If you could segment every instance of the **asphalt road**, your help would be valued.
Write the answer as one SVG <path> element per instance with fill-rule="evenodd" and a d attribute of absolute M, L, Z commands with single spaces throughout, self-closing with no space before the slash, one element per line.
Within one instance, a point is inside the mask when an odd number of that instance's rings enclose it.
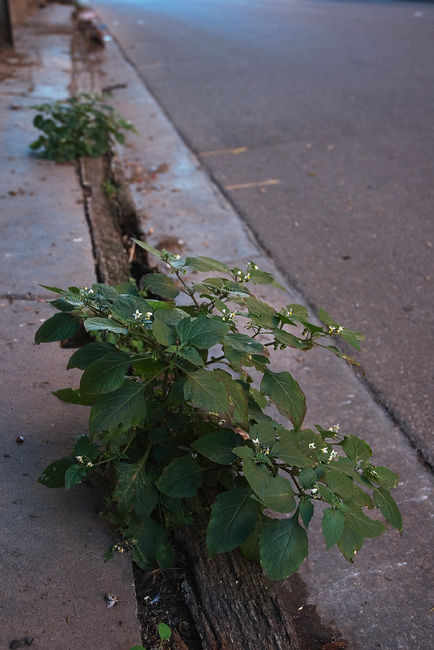
<path fill-rule="evenodd" d="M 96 0 L 91 3 L 184 138 L 286 276 L 312 306 L 323 306 L 340 324 L 363 332 L 367 338 L 360 358 L 370 386 L 427 461 L 434 465 L 434 450 L 431 439 L 434 428 L 434 223 L 434 6 L 430 4 L 301 0 Z"/>

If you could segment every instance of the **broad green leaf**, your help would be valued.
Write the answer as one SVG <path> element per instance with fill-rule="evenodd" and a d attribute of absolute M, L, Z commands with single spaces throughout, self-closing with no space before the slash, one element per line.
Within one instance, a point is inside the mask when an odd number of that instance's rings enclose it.
<path fill-rule="evenodd" d="M 71 457 L 66 457 L 52 463 L 46 468 L 44 470 L 42 474 L 38 479 L 38 483 L 51 488 L 58 488 L 65 487 L 65 474 L 74 462 Z"/>
<path fill-rule="evenodd" d="M 243 468 L 244 474 L 255 493 L 264 506 L 280 513 L 290 513 L 294 511 L 296 506 L 293 489 L 289 480 L 282 476 L 272 477 L 264 465 L 249 463 L 244 463 Z"/>
<path fill-rule="evenodd" d="M 303 422 L 306 411 L 306 401 L 305 396 L 298 384 L 287 371 L 274 373 L 266 369 L 264 373 L 260 388 L 261 392 L 269 397 L 270 402 L 276 405 L 280 413 L 289 419 L 293 424 L 295 429 L 299 429 Z"/>
<path fill-rule="evenodd" d="M 200 369 L 196 372 L 188 375 L 184 385 L 184 397 L 186 401 L 191 400 L 193 404 L 197 407 L 205 409 L 210 412 L 230 416 L 230 404 L 227 392 L 223 384 L 215 378 L 212 372 Z"/>
<path fill-rule="evenodd" d="M 35 343 L 60 341 L 74 338 L 78 330 L 80 322 L 78 318 L 67 312 L 62 312 L 54 315 L 44 322 L 35 334 Z"/>
<path fill-rule="evenodd" d="M 94 434 L 101 432 L 117 433 L 119 434 L 139 425 L 146 416 L 146 403 L 144 393 L 146 387 L 137 382 L 129 380 L 125 380 L 123 386 L 111 393 L 98 396 L 91 410 L 89 425 L 91 433 Z"/>
<path fill-rule="evenodd" d="M 63 297 L 57 298 L 58 299 L 48 301 L 49 304 L 56 309 L 63 312 L 70 312 L 75 310 L 76 306 L 72 304 L 65 299 L 65 297 L 61 296 Z"/>
<path fill-rule="evenodd" d="M 250 498 L 252 493 L 250 488 L 229 490 L 217 496 L 217 501 L 211 507 L 211 516 L 207 531 L 206 543 L 209 557 L 232 550 L 245 542 L 254 529 L 258 514 L 258 504 Z"/>
<path fill-rule="evenodd" d="M 367 461 L 372 455 L 372 451 L 368 444 L 363 440 L 352 434 L 346 436 L 342 443 L 342 447 L 346 455 L 352 460 L 356 463 L 357 461 L 362 460 Z"/>
<path fill-rule="evenodd" d="M 159 259 L 163 259 L 164 255 L 162 252 L 156 249 L 147 243 L 133 238 L 133 241 L 139 246 Z"/>
<path fill-rule="evenodd" d="M 68 362 L 67 369 L 77 368 L 84 370 L 92 363 L 96 360 L 104 356 L 109 352 L 113 352 L 117 351 L 116 346 L 110 343 L 104 342 L 92 342 L 86 344 L 73 353 Z"/>
<path fill-rule="evenodd" d="M 286 578 L 298 570 L 298 569 L 308 554 L 308 541 L 306 532 L 301 526 L 298 521 L 298 513 L 289 519 L 274 519 L 269 521 L 261 537 L 261 565 L 270 579 L 275 580 L 281 580 Z"/>
<path fill-rule="evenodd" d="M 185 261 L 185 265 L 194 270 L 207 272 L 208 271 L 214 271 L 224 273 L 229 273 L 230 269 L 227 265 L 219 261 L 209 257 L 203 256 L 198 257 L 187 257 Z"/>
<path fill-rule="evenodd" d="M 306 321 L 309 317 L 307 308 L 303 305 L 295 304 L 286 305 L 286 309 L 287 309 L 291 317 L 297 320 Z"/>
<path fill-rule="evenodd" d="M 185 318 L 179 322 L 176 329 L 180 340 L 181 345 L 189 344 L 199 349 L 208 349 L 220 342 L 223 337 L 229 331 L 229 324 L 219 320 L 200 315 L 195 319 Z"/>
<path fill-rule="evenodd" d="M 248 406 L 248 402 L 246 394 L 241 383 L 236 381 L 226 372 L 220 369 L 216 369 L 213 374 L 215 378 L 223 384 L 227 392 L 230 406 L 231 420 L 233 424 L 237 424 L 247 429 L 249 423 Z"/>
<path fill-rule="evenodd" d="M 236 447 L 243 444 L 243 437 L 231 429 L 223 429 L 220 431 L 214 432 L 200 438 L 191 445 L 199 453 L 217 463 L 224 465 L 229 465 L 233 463 L 237 457 L 232 450 Z"/>
<path fill-rule="evenodd" d="M 263 327 L 273 329 L 277 327 L 279 323 L 279 319 L 274 308 L 254 297 L 248 297 L 246 300 L 246 304 L 249 310 L 249 314 Z"/>
<path fill-rule="evenodd" d="M 164 641 L 170 639 L 170 638 L 172 634 L 170 627 L 164 623 L 159 623 L 158 628 L 158 632 L 161 640 Z"/>
<path fill-rule="evenodd" d="M 129 282 L 124 282 L 126 283 L 121 283 L 115 286 L 115 289 L 118 294 L 128 294 L 136 296 L 138 295 L 137 291 L 135 286 Z"/>
<path fill-rule="evenodd" d="M 100 394 L 113 392 L 123 385 L 126 373 L 131 364 L 131 359 L 127 354 L 116 349 L 91 363 L 86 369 L 83 374 L 80 383 L 80 390 L 81 394 Z"/>
<path fill-rule="evenodd" d="M 249 272 L 250 277 L 250 281 L 255 284 L 270 285 L 270 284 L 284 291 L 287 291 L 279 284 L 278 284 L 273 275 L 267 272 L 257 269 L 252 268 Z"/>
<path fill-rule="evenodd" d="M 352 496 L 354 489 L 353 482 L 350 477 L 345 474 L 335 470 L 331 470 L 327 475 L 326 479 L 327 485 L 332 492 L 344 498 L 348 498 Z"/>
<path fill-rule="evenodd" d="M 173 329 L 168 325 L 160 319 L 155 318 L 152 325 L 152 330 L 155 337 L 159 344 L 166 347 L 173 345 L 177 339 L 176 335 Z"/>
<path fill-rule="evenodd" d="M 158 563 L 156 557 L 157 550 L 160 546 L 168 544 L 166 531 L 151 517 L 136 519 L 123 532 L 124 538 L 130 542 L 132 559 L 142 568 L 146 570 L 157 568 Z"/>
<path fill-rule="evenodd" d="M 373 489 L 373 499 L 375 507 L 380 509 L 381 512 L 388 522 L 402 534 L 403 528 L 402 517 L 398 507 L 395 501 L 388 491 L 382 487 Z"/>
<path fill-rule="evenodd" d="M 112 498 L 117 502 L 117 509 L 120 515 L 127 519 L 133 510 L 141 518 L 148 518 L 158 502 L 159 495 L 157 490 L 145 472 L 144 464 L 140 462 L 132 464 L 124 462 L 119 462 L 115 464 L 116 474 L 116 483 Z"/>
<path fill-rule="evenodd" d="M 272 422 L 262 422 L 254 424 L 250 429 L 249 435 L 252 440 L 258 439 L 259 443 L 262 447 L 267 447 L 271 448 L 276 441 L 276 429 Z"/>
<path fill-rule="evenodd" d="M 389 469 L 384 467 L 378 466 L 370 466 L 363 468 L 363 474 L 371 481 L 378 484 L 387 490 L 393 489 L 397 486 L 399 478 L 398 474 L 395 473 Z"/>
<path fill-rule="evenodd" d="M 290 333 L 284 330 L 280 329 L 275 329 L 273 333 L 276 341 L 289 347 L 297 349 L 302 350 L 312 347 L 312 345 L 310 342 L 302 340 Z"/>
<path fill-rule="evenodd" d="M 182 358 L 186 360 L 193 365 L 199 367 L 204 367 L 204 362 L 200 354 L 196 348 L 187 346 L 181 349 L 176 352 L 177 356 Z"/>
<path fill-rule="evenodd" d="M 347 524 L 358 534 L 366 538 L 372 538 L 377 537 L 384 533 L 386 530 L 385 526 L 378 520 L 374 520 L 365 515 L 359 507 L 349 502 L 342 504 L 338 504 L 339 509 L 343 512 Z"/>
<path fill-rule="evenodd" d="M 178 296 L 179 290 L 169 276 L 156 273 L 145 276 L 144 281 L 144 286 L 155 294 L 159 296 L 173 300 Z"/>
<path fill-rule="evenodd" d="M 170 497 L 183 498 L 189 498 L 194 497 L 198 488 L 202 485 L 203 471 L 199 464 L 189 455 L 176 458 L 168 465 L 167 465 L 156 484 L 160 492 Z"/>
<path fill-rule="evenodd" d="M 138 296 L 127 294 L 120 295 L 115 299 L 111 308 L 111 312 L 114 318 L 124 323 L 136 322 L 135 314 L 138 312 L 143 316 L 148 313 L 152 313 L 152 308 L 150 303 Z"/>
<path fill-rule="evenodd" d="M 337 544 L 339 549 L 344 556 L 347 561 L 354 564 L 354 558 L 359 550 L 362 548 L 364 541 L 364 537 L 360 535 L 355 531 L 348 525 L 346 524 L 341 535 Z"/>
<path fill-rule="evenodd" d="M 126 334 L 128 330 L 110 319 L 103 318 L 97 317 L 90 317 L 85 320 L 84 323 L 85 330 L 89 332 L 92 331 L 110 331 L 114 333 L 119 333 Z"/>
<path fill-rule="evenodd" d="M 65 389 L 61 389 L 52 393 L 55 396 L 61 401 L 72 404 L 82 405 L 89 406 L 93 404 L 95 396 L 91 395 L 82 395 L 78 389 L 67 388 Z"/>
<path fill-rule="evenodd" d="M 100 454 L 98 446 L 91 442 L 89 436 L 83 434 L 78 440 L 74 447 L 73 455 L 77 457 L 78 456 L 84 457 L 90 461 L 96 461 Z"/>
<path fill-rule="evenodd" d="M 38 286 L 40 286 L 52 292 L 60 294 L 65 294 L 66 292 L 65 290 L 52 286 L 45 285 L 41 284 L 38 283 Z"/>
<path fill-rule="evenodd" d="M 314 507 L 311 500 L 306 498 L 302 498 L 299 503 L 299 513 L 302 521 L 305 527 L 308 528 L 310 522 L 314 514 Z"/>
<path fill-rule="evenodd" d="M 84 466 L 76 464 L 72 464 L 68 468 L 65 473 L 64 479 L 65 483 L 65 491 L 76 485 L 82 482 L 86 475 L 88 470 Z"/>
<path fill-rule="evenodd" d="M 343 532 L 345 525 L 345 517 L 342 512 L 334 508 L 326 508 L 323 512 L 322 527 L 323 535 L 326 542 L 326 546 L 327 550 L 333 547 L 339 540 Z"/>
<path fill-rule="evenodd" d="M 303 455 L 301 451 L 297 445 L 289 440 L 282 438 L 274 444 L 271 450 L 272 457 L 275 457 L 292 466 L 300 468 L 308 467 L 314 464 L 312 460 Z"/>
<path fill-rule="evenodd" d="M 360 351 L 359 341 L 363 341 L 366 337 L 360 333 L 344 328 L 340 333 L 341 337 L 349 344 L 356 349 Z"/>
<path fill-rule="evenodd" d="M 315 485 L 317 480 L 317 476 L 315 470 L 311 467 L 304 467 L 300 472 L 298 479 L 300 486 L 304 489 L 312 489 Z"/>
<path fill-rule="evenodd" d="M 319 309 L 319 313 L 318 311 L 319 318 L 323 323 L 329 327 L 332 326 L 336 326 L 338 325 L 327 313 L 324 309 L 320 308 Z"/>
<path fill-rule="evenodd" d="M 233 333 L 229 332 L 224 338 L 223 342 L 224 346 L 231 346 L 233 349 L 250 354 L 264 352 L 266 352 L 266 349 L 263 344 L 247 335 L 240 333 Z"/>
<path fill-rule="evenodd" d="M 240 549 L 244 556 L 255 563 L 260 564 L 260 539 L 262 534 L 269 519 L 261 513 L 259 513 L 253 530 L 244 543 L 240 545 Z"/>

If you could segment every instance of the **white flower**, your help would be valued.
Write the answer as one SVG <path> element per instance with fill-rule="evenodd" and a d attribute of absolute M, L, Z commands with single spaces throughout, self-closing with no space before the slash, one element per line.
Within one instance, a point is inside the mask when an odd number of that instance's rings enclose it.
<path fill-rule="evenodd" d="M 329 461 L 336 459 L 338 457 L 338 453 L 334 450 L 333 450 L 330 455 L 329 457 Z"/>
<path fill-rule="evenodd" d="M 328 450 L 327 447 L 325 447 L 321 449 L 321 452 L 327 454 L 328 454 Z"/>
<path fill-rule="evenodd" d="M 312 496 L 313 495 L 317 494 L 318 490 L 317 488 L 313 488 L 311 491 Z"/>
<path fill-rule="evenodd" d="M 335 433 L 338 433 L 340 429 L 340 425 L 338 424 L 336 424 L 328 429 L 328 431 Z"/>
<path fill-rule="evenodd" d="M 93 467 L 93 463 L 92 462 L 88 462 L 86 465 L 86 467 Z"/>
<path fill-rule="evenodd" d="M 255 439 L 254 439 L 251 441 L 255 444 L 259 444 L 259 439 L 257 438 Z"/>
<path fill-rule="evenodd" d="M 134 314 L 134 316 L 135 320 L 139 320 L 142 316 L 143 315 L 137 308 L 136 311 Z"/>
<path fill-rule="evenodd" d="M 76 461 L 77 459 L 80 463 L 83 462 L 83 457 L 81 456 L 76 456 Z"/>
<path fill-rule="evenodd" d="M 152 312 L 146 312 L 145 317 L 149 320 L 152 316 L 153 315 Z"/>
<path fill-rule="evenodd" d="M 316 448 L 315 443 L 311 442 L 313 443 L 309 443 L 309 447 L 310 449 L 314 449 Z"/>

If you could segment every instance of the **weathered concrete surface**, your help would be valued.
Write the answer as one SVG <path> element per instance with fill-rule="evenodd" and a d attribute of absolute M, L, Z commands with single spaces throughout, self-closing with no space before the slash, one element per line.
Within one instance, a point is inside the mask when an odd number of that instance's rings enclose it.
<path fill-rule="evenodd" d="M 28 150 L 28 145 L 38 134 L 31 124 L 35 112 L 29 109 L 31 104 L 65 98 L 71 80 L 69 7 L 50 5 L 17 33 L 16 53 L 10 60 L 10 74 L 0 86 L 0 266 L 0 378 L 1 386 L 0 465 L 0 561 L 2 568 L 0 587 L 0 644 L 2 648 L 31 646 L 45 650 L 87 650 L 91 648 L 126 650 L 141 642 L 130 559 L 120 554 L 110 563 L 104 564 L 103 554 L 114 543 L 113 528 L 98 515 L 103 500 L 99 490 L 80 486 L 66 493 L 38 485 L 37 479 L 48 464 L 69 454 L 74 437 L 88 432 L 88 409 L 61 403 L 50 394 L 52 390 L 77 384 L 78 376 L 64 371 L 71 352 L 55 344 L 35 346 L 33 340 L 37 327 L 54 312 L 45 302 L 49 293 L 34 282 L 63 287 L 73 284 L 86 285 L 96 280 L 89 231 L 84 213 L 83 198 L 75 165 L 56 165 L 52 162 L 40 160 Z M 110 594 L 120 602 L 108 609 L 105 597 Z M 25 440 L 21 445 L 15 441 L 19 435 Z"/>
<path fill-rule="evenodd" d="M 311 525 L 310 555 L 298 574 L 306 583 L 310 603 L 315 604 L 324 624 L 335 625 L 352 650 L 380 647 L 389 650 L 430 647 L 433 631 L 431 608 L 433 576 L 430 562 L 433 522 L 429 507 L 433 486 L 432 476 L 420 462 L 401 431 L 372 397 L 371 393 L 350 367 L 340 360 L 319 350 L 305 354 L 286 351 L 275 359 L 275 369 L 290 370 L 307 395 L 308 409 L 307 426 L 318 422 L 327 428 L 339 421 L 342 433 L 352 432 L 366 439 L 374 449 L 373 463 L 383 464 L 400 473 L 400 484 L 394 495 L 403 513 L 405 530 L 402 538 L 393 529 L 381 538 L 367 541 L 353 565 L 347 564 L 336 548 L 326 553 L 320 529 L 320 516 Z M 129 66 L 123 62 L 116 44 L 108 43 L 100 83 L 110 84 L 122 81 L 128 86 L 115 91 L 115 105 L 120 112 L 138 125 L 140 136 L 128 136 L 126 145 L 121 152 L 127 172 L 135 166 L 147 170 L 166 163 L 168 171 L 156 174 L 154 189 L 133 182 L 132 186 L 143 229 L 150 244 L 157 246 L 169 242 L 171 249 L 183 254 L 207 255 L 240 266 L 250 258 L 261 267 L 275 273 L 284 284 L 273 263 L 253 240 L 249 232 L 200 168 L 199 164 Z M 277 290 L 259 287 L 257 295 L 277 306 L 291 302 L 304 302 L 290 286 L 287 295 Z"/>

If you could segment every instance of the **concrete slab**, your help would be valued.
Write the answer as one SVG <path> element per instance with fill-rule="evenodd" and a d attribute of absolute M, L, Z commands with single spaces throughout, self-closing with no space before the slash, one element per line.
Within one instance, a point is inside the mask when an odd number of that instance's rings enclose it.
<path fill-rule="evenodd" d="M 2 422 L 0 427 L 1 465 L 0 479 L 1 501 L 0 555 L 3 569 L 0 587 L 0 647 L 24 647 L 10 644 L 14 641 L 33 640 L 32 647 L 44 649 L 87 650 L 91 647 L 113 650 L 127 650 L 140 641 L 130 562 L 126 556 L 120 555 L 105 565 L 102 555 L 113 543 L 113 531 L 98 515 L 103 496 L 98 490 L 81 486 L 68 492 L 45 488 L 36 482 L 45 467 L 53 460 L 69 454 L 72 438 L 87 431 L 87 409 L 63 404 L 51 395 L 51 391 L 63 387 L 76 385 L 77 376 L 64 370 L 71 351 L 61 349 L 57 344 L 34 346 L 34 334 L 42 318 L 47 318 L 52 312 L 49 306 L 35 301 L 21 301 L 12 303 L 2 300 L 0 304 L 0 340 L 2 359 L 0 374 L 2 389 Z M 104 597 L 109 594 L 115 595 L 119 602 L 109 609 Z M 16 443 L 17 436 L 24 436 L 23 444 Z"/>

